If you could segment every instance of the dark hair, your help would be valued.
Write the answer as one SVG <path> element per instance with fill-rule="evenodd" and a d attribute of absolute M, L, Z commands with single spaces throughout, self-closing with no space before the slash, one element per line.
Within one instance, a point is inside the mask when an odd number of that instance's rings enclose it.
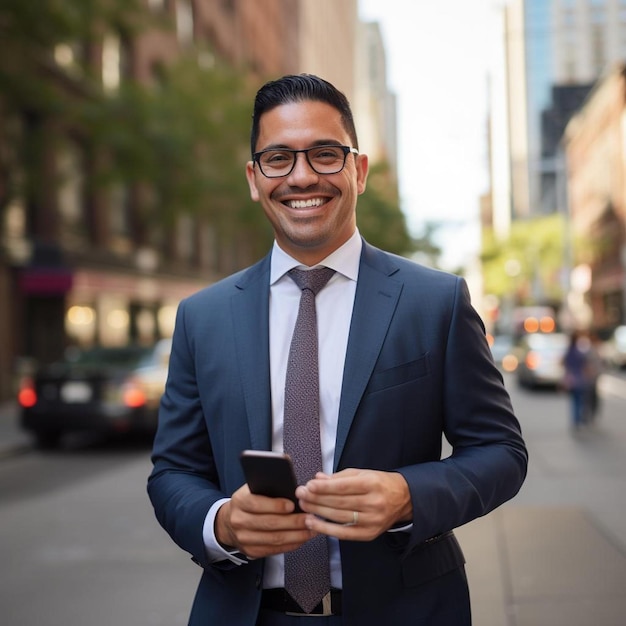
<path fill-rule="evenodd" d="M 251 140 L 251 152 L 255 153 L 259 132 L 260 117 L 265 113 L 280 105 L 308 101 L 317 101 L 327 103 L 339 111 L 345 129 L 349 135 L 354 147 L 358 149 L 358 141 L 352 113 L 349 102 L 345 95 L 329 82 L 314 75 L 308 74 L 288 75 L 276 80 L 268 82 L 260 88 L 256 95 L 252 119 Z"/>

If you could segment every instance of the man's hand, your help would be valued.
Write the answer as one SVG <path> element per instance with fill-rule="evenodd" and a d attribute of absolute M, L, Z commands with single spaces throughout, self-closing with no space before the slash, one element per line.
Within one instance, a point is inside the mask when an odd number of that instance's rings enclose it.
<path fill-rule="evenodd" d="M 372 540 L 396 524 L 404 522 L 408 525 L 412 519 L 412 505 L 408 485 L 402 475 L 396 472 L 391 472 L 357 469 L 347 469 L 330 476 L 320 473 L 305 485 L 297 488 L 296 493 L 302 510 L 308 513 L 305 520 L 306 525 L 313 533 L 320 533 L 346 540 L 367 541 Z"/>
<path fill-rule="evenodd" d="M 215 523 L 215 537 L 225 549 L 235 549 L 252 559 L 287 552 L 295 549 L 317 534 L 306 526 L 307 515 L 303 513 L 294 514 L 295 505 L 290 500 L 282 498 L 273 498 L 252 494 L 246 484 L 236 491 L 229 502 L 225 503 L 218 511 Z"/>

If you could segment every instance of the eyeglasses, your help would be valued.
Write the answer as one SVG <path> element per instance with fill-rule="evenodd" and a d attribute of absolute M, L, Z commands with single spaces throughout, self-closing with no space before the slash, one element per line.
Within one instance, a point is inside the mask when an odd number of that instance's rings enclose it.
<path fill-rule="evenodd" d="M 293 171 L 298 153 L 304 153 L 309 166 L 318 174 L 335 174 L 341 172 L 345 165 L 348 153 L 359 154 L 357 149 L 341 145 L 322 145 L 300 150 L 284 148 L 264 150 L 253 154 L 253 162 L 258 163 L 261 173 L 268 178 L 275 178 L 287 176 Z"/>

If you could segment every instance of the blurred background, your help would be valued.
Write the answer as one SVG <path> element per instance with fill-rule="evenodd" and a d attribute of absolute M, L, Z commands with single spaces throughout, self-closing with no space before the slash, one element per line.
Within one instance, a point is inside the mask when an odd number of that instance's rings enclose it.
<path fill-rule="evenodd" d="M 260 211 L 249 201 L 242 170 L 247 159 L 251 100 L 260 83 L 285 73 L 316 72 L 338 85 L 353 103 L 362 151 L 369 153 L 373 166 L 367 193 L 359 203 L 359 228 L 373 244 L 467 276 L 475 303 L 492 334 L 511 334 L 518 306 L 549 306 L 563 329 L 583 326 L 606 338 L 625 321 L 626 280 L 624 95 L 626 43 L 625 0 L 480 0 L 476 2 L 408 3 L 397 0 L 267 0 L 263 2 L 210 0 L 96 0 L 38 3 L 2 0 L 0 18 L 0 399 L 12 398 L 21 377 L 36 365 L 60 358 L 68 346 L 146 344 L 171 335 L 175 309 L 180 298 L 256 260 L 267 250 L 272 235 Z"/>
<path fill-rule="evenodd" d="M 26 589 L 47 568 L 61 575 L 47 598 L 64 623 L 183 623 L 195 581 L 178 594 L 164 579 L 196 579 L 156 527 L 146 501 L 135 503 L 149 470 L 147 453 L 166 372 L 175 312 L 180 299 L 261 258 L 273 239 L 262 210 L 249 199 L 245 175 L 253 97 L 261 83 L 288 73 L 313 72 L 335 83 L 352 102 L 361 150 L 371 156 L 368 189 L 358 202 L 358 227 L 371 244 L 465 276 L 531 448 L 531 474 L 518 501 L 543 507 L 552 502 L 594 511 L 594 522 L 623 556 L 626 536 L 623 476 L 626 471 L 626 33 L 626 0 L 442 0 L 434 3 L 387 0 L 0 0 L 0 461 L 0 491 L 12 531 L 0 550 L 18 568 L 1 579 L 17 623 L 46 623 L 46 609 L 28 604 Z M 585 330 L 600 361 L 601 420 L 579 437 L 570 436 L 567 397 L 561 392 L 564 353 L 572 330 Z M 63 434 L 78 430 L 149 434 L 139 448 L 91 448 L 71 439 L 62 458 L 42 451 L 60 446 Z M 115 574 L 120 621 L 84 617 L 100 601 L 86 591 L 85 583 L 102 584 L 92 564 L 105 561 Z M 483 617 L 479 624 L 563 624 L 545 617 L 524 619 L 510 607 L 516 600 L 514 583 L 504 594 L 505 616 Z M 623 624 L 624 601 L 614 596 L 615 620 L 598 618 L 598 604 L 579 605 L 566 623 Z M 74 616 L 62 600 L 72 584 L 84 590 L 84 605 Z M 127 619 L 136 608 L 155 601 L 154 588 L 168 611 Z M 158 564 L 162 578 L 138 589 L 135 576 Z M 106 552 L 125 535 L 124 550 Z M 533 579 L 536 569 L 518 573 L 522 581 Z M 87 534 L 84 523 L 99 530 L 97 540 Z M 624 581 L 626 566 L 615 566 Z M 498 606 L 486 595 L 484 606 Z"/>

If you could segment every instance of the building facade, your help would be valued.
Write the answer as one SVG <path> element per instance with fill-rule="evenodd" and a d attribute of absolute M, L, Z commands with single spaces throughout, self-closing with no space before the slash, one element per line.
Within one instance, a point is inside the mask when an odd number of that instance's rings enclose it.
<path fill-rule="evenodd" d="M 620 64 L 599 82 L 581 111 L 572 119 L 567 128 L 565 139 L 568 175 L 568 191 L 571 221 L 577 246 L 577 256 L 580 266 L 588 268 L 590 278 L 582 289 L 594 326 L 604 329 L 626 323 L 626 65 Z"/>
<path fill-rule="evenodd" d="M 553 135 L 557 131 L 562 132 L 572 112 L 580 107 L 593 83 L 614 63 L 626 58 L 626 0 L 511 0 L 503 6 L 506 29 L 504 35 L 508 77 L 507 84 L 510 143 L 511 191 L 512 214 L 515 219 L 566 211 L 557 188 L 564 164 Z"/>
<path fill-rule="evenodd" d="M 57 359 L 69 344 L 122 344 L 130 341 L 149 342 L 172 333 L 176 306 L 183 297 L 258 259 L 257 232 L 239 229 L 224 236 L 208 219 L 179 210 L 170 227 L 150 229 L 142 226 L 151 192 L 142 185 L 112 186 L 105 192 L 91 192 L 87 187 L 86 171 L 101 155 L 86 154 L 78 128 L 55 128 L 55 120 L 35 117 L 24 111 L 17 123 L 17 135 L 55 137 L 40 151 L 35 174 L 45 192 L 34 198 L 13 197 L 0 215 L 0 399 L 12 396 L 16 379 L 28 363 Z M 197 64 L 210 67 L 219 59 L 244 73 L 254 88 L 262 81 L 289 73 L 310 72 L 329 78 L 354 100 L 356 88 L 355 62 L 358 21 L 356 0 L 263 0 L 144 0 L 145 9 L 163 25 L 132 33 L 102 33 L 89 45 L 87 56 L 72 43 L 58 42 L 50 52 L 51 65 L 44 70 L 55 75 L 60 89 L 76 89 L 77 62 L 88 64 L 90 75 L 100 77 L 103 89 L 114 92 L 125 82 L 159 86 L 159 72 L 183 52 L 197 48 Z M 245 186 L 243 170 L 247 155 L 241 155 L 241 186 Z M 0 125 L 16 123 L 3 118 L 0 106 Z"/>

